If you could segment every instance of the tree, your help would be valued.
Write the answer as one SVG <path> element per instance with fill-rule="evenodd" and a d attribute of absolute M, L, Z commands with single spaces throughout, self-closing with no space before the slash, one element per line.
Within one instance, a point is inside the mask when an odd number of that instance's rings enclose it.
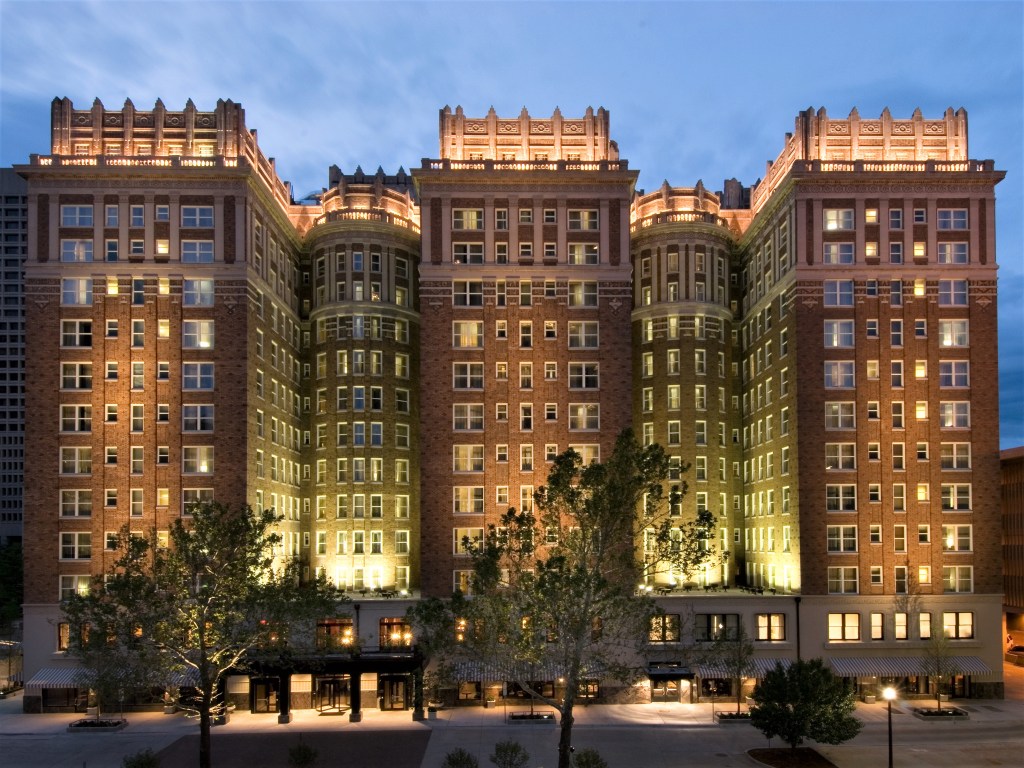
<path fill-rule="evenodd" d="M 730 679 L 733 683 L 736 699 L 736 714 L 741 713 L 742 689 L 743 681 L 754 673 L 754 661 L 755 652 L 753 644 L 743 626 L 739 625 L 735 632 L 719 631 L 704 655 L 704 663 L 716 670 L 723 677 Z"/>
<path fill-rule="evenodd" d="M 787 668 L 779 662 L 757 685 L 753 694 L 754 703 L 750 710 L 752 724 L 769 739 L 777 735 L 794 749 L 807 738 L 826 744 L 838 744 L 853 738 L 861 730 L 861 724 L 852 714 L 855 707 L 855 692 L 845 687 L 842 680 L 834 675 L 821 659 L 797 660 Z"/>
<path fill-rule="evenodd" d="M 0 637 L 4 637 L 9 635 L 14 621 L 22 616 L 23 590 L 23 555 L 21 543 L 10 543 L 0 548 Z"/>
<path fill-rule="evenodd" d="M 198 695 L 191 705 L 200 722 L 199 766 L 211 766 L 210 728 L 213 716 L 224 706 L 219 697 L 222 680 L 228 673 L 260 660 L 279 659 L 315 648 L 314 620 L 337 612 L 340 599 L 322 576 L 309 583 L 300 585 L 298 561 L 278 562 L 274 555 L 282 537 L 274 530 L 280 518 L 271 510 L 259 511 L 212 502 L 194 506 L 187 517 L 173 522 L 166 549 L 157 544 L 155 533 L 145 538 L 123 531 L 118 537 L 117 560 L 107 573 L 97 577 L 89 594 L 72 598 L 64 609 L 72 629 L 71 651 L 87 666 L 122 657 L 129 650 L 162 675 L 183 674 L 192 679 Z"/>
<path fill-rule="evenodd" d="M 943 681 L 951 677 L 959 670 L 948 637 L 943 633 L 933 633 L 926 644 L 922 658 L 922 671 L 929 679 L 935 690 L 936 708 L 941 711 L 941 685 Z"/>
<path fill-rule="evenodd" d="M 529 753 L 522 745 L 515 741 L 511 740 L 497 742 L 495 745 L 495 753 L 488 757 L 492 763 L 499 768 L 526 768 L 529 761 Z"/>
<path fill-rule="evenodd" d="M 472 597 L 464 602 L 462 642 L 456 644 L 451 653 L 488 661 L 502 659 L 501 674 L 560 713 L 558 768 L 570 767 L 574 709 L 581 685 L 589 676 L 631 682 L 637 675 L 635 658 L 648 633 L 655 605 L 648 597 L 635 595 L 637 583 L 667 562 L 678 568 L 693 568 L 714 558 L 713 539 L 707 523 L 684 524 L 670 513 L 679 491 L 665 491 L 671 463 L 660 445 L 641 446 L 629 429 L 618 436 L 614 451 L 606 462 L 584 465 L 581 456 L 572 449 L 555 458 L 547 482 L 534 496 L 535 511 L 510 509 L 496 526 L 490 526 L 481 542 L 464 542 L 473 557 Z M 542 695 L 534 686 L 541 669 L 558 676 L 562 687 L 555 697 Z"/>

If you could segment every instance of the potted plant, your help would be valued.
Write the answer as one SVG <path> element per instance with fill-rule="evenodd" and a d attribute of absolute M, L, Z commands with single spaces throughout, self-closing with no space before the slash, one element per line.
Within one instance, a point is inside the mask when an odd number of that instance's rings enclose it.
<path fill-rule="evenodd" d="M 163 710 L 164 714 L 174 714 L 176 710 L 176 696 L 170 688 L 163 693 Z"/>

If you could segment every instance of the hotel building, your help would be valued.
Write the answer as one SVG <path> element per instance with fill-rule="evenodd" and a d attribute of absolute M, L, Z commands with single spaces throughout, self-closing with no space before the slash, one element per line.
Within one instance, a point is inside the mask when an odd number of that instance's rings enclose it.
<path fill-rule="evenodd" d="M 329 172 L 329 187 L 311 204 L 296 204 L 234 102 L 220 101 L 212 112 L 186 109 L 77 109 L 67 99 L 53 101 L 51 152 L 16 168 L 29 184 L 25 289 L 27 410 L 39 416 L 24 442 L 34 477 L 25 487 L 27 708 L 52 709 L 70 704 L 60 600 L 111 564 L 110 536 L 124 525 L 160 532 L 204 498 L 274 508 L 283 518 L 284 552 L 355 594 L 355 617 L 324 620 L 324 633 L 360 637 L 362 661 L 268 680 L 230 679 L 228 694 L 260 711 L 364 699 L 392 709 L 409 706 L 415 640 L 402 619 L 410 600 L 466 586 L 469 564 L 463 541 L 477 537 L 509 507 L 529 506 L 553 456 L 569 447 L 600 461 L 624 427 L 666 447 L 674 461 L 671 483 L 689 487 L 675 514 L 686 520 L 702 508 L 716 517 L 715 544 L 729 557 L 694 578 L 668 572 L 651 584 L 671 621 L 649 638 L 649 678 L 631 698 L 693 700 L 727 685 L 712 669 L 689 669 L 686 649 L 721 627 L 746 626 L 762 662 L 821 655 L 867 690 L 885 676 L 923 694 L 929 689 L 919 664 L 931 635 L 950 635 L 959 663 L 955 694 L 1001 696 L 1001 600 L 994 189 L 1004 173 L 968 157 L 966 112 L 949 110 L 940 118 L 830 118 L 824 110 L 802 112 L 781 153 L 751 189 L 731 180 L 718 195 L 698 184 L 643 193 L 610 135 L 608 112 L 588 110 L 583 117 L 466 117 L 460 108 L 440 111 L 440 155 L 407 174 Z M 500 681 L 465 681 L 456 696 L 473 702 Z"/>

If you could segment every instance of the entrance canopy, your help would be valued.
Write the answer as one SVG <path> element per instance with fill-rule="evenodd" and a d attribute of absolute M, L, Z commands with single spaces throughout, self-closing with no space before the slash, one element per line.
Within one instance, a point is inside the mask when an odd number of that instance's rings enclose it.
<path fill-rule="evenodd" d="M 777 663 L 781 663 L 784 668 L 790 666 L 791 660 L 784 658 L 756 658 L 751 660 L 750 673 L 744 677 L 762 678 L 770 671 L 774 669 Z M 696 665 L 695 670 L 698 676 L 703 679 L 712 678 L 733 678 L 733 672 L 712 663 Z"/>

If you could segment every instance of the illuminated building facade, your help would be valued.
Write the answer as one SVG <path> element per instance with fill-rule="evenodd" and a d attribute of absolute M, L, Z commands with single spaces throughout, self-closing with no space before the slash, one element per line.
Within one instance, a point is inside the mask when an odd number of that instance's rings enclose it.
<path fill-rule="evenodd" d="M 58 708 L 63 658 L 59 601 L 110 564 L 109 537 L 124 525 L 163 531 L 194 502 L 209 498 L 275 508 L 282 516 L 283 551 L 357 595 L 354 619 L 324 618 L 324 642 L 359 637 L 363 663 L 265 680 L 231 679 L 228 694 L 254 710 L 307 706 L 362 696 L 398 709 L 408 706 L 412 640 L 402 618 L 410 599 L 466 587 L 469 567 L 464 547 L 509 507 L 529 506 L 553 456 L 571 446 L 594 460 L 606 457 L 622 427 L 665 446 L 676 461 L 671 483 L 689 487 L 676 513 L 682 522 L 703 508 L 715 515 L 715 543 L 729 558 L 693 577 L 669 573 L 654 582 L 668 616 L 694 614 L 693 639 L 668 631 L 650 637 L 650 659 L 676 670 L 682 647 L 710 627 L 746 625 L 763 660 L 822 655 L 863 686 L 883 668 L 873 658 L 900 658 L 905 687 L 923 692 L 927 684 L 915 668 L 931 633 L 951 633 L 963 662 L 959 693 L 999 696 L 1000 603 L 994 188 L 1002 176 L 989 161 L 968 160 L 965 113 L 948 111 L 941 119 L 830 119 L 824 111 L 801 113 L 781 155 L 752 190 L 730 180 L 722 193 L 667 185 L 645 194 L 610 136 L 608 112 L 588 110 L 583 117 L 466 117 L 460 108 L 440 111 L 440 154 L 409 174 L 329 172 L 329 188 L 309 204 L 296 204 L 232 101 L 219 101 L 215 110 L 103 109 L 54 100 L 52 152 L 16 169 L 27 180 L 26 407 L 41 416 L 24 449 L 40 480 L 26 484 L 26 638 L 27 706 Z M 689 700 L 720 688 L 691 688 L 687 675 L 652 673 L 649 698 Z M 480 699 L 484 680 L 462 698 Z"/>

